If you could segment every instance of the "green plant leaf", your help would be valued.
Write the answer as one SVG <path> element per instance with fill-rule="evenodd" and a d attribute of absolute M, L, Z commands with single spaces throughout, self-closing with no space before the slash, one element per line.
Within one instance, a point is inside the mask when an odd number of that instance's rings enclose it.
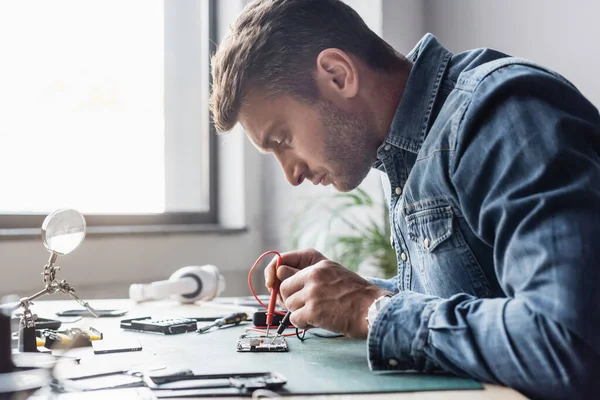
<path fill-rule="evenodd" d="M 323 244 L 327 253 L 333 254 L 335 260 L 352 270 L 357 270 L 364 261 L 371 260 L 375 262 L 384 276 L 389 278 L 397 273 L 397 261 L 395 252 L 390 243 L 389 209 L 386 203 L 374 202 L 371 196 L 364 190 L 360 188 L 348 193 L 336 193 L 330 196 L 324 196 L 314 201 L 310 201 L 302 210 L 297 213 L 291 222 L 291 238 L 292 248 L 298 248 L 300 239 L 315 243 L 325 237 Z M 334 234 L 334 227 L 345 228 L 346 234 Z M 367 217 L 355 218 L 354 212 L 367 212 Z M 315 230 L 314 226 L 316 218 L 323 226 Z M 382 222 L 376 220 L 372 217 L 377 214 L 383 217 Z M 317 217 L 323 214 L 327 215 L 323 217 Z"/>

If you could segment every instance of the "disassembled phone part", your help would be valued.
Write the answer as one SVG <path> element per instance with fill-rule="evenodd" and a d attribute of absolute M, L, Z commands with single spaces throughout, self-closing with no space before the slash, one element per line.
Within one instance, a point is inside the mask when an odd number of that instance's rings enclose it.
<path fill-rule="evenodd" d="M 286 379 L 280 374 L 273 372 L 245 373 L 235 373 L 217 374 L 197 375 L 189 373 L 173 374 L 150 373 L 143 377 L 148 387 L 156 391 L 157 397 L 167 397 L 163 391 L 170 391 L 173 395 L 180 394 L 184 391 L 193 390 L 199 390 L 206 391 L 205 395 L 209 394 L 213 395 L 222 394 L 249 393 L 258 389 L 264 389 L 275 390 L 280 388 L 286 384 Z"/>
<path fill-rule="evenodd" d="M 91 317 L 93 316 L 89 310 L 85 309 L 70 309 L 68 310 L 63 310 L 56 313 L 57 316 L 64 317 L 80 316 L 83 317 Z M 129 310 L 123 309 L 104 309 L 100 310 L 96 309 L 94 310 L 98 317 L 117 317 L 125 315 Z"/>
<path fill-rule="evenodd" d="M 237 352 L 285 352 L 289 350 L 287 342 L 284 336 L 279 336 L 277 337 L 262 335 L 257 336 L 244 334 L 239 337 L 237 344 Z"/>
<path fill-rule="evenodd" d="M 178 334 L 187 332 L 196 331 L 197 327 L 197 322 L 195 319 L 187 318 L 174 318 L 154 319 L 150 317 L 141 317 L 143 318 L 126 319 L 121 321 L 120 326 L 123 329 L 158 333 L 167 335 Z"/>

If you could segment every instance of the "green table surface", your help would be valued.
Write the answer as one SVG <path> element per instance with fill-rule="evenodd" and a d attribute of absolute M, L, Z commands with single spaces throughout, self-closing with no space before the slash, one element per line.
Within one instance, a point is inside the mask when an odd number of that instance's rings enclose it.
<path fill-rule="evenodd" d="M 482 385 L 476 381 L 449 375 L 430 375 L 411 372 L 379 373 L 369 370 L 366 349 L 366 341 L 343 338 L 321 338 L 308 334 L 304 343 L 293 337 L 287 338 L 290 351 L 277 353 L 256 353 L 238 352 L 236 346 L 238 337 L 245 332 L 244 328 L 251 326 L 250 322 L 237 326 L 213 330 L 203 334 L 189 333 L 169 336 L 123 330 L 118 327 L 121 319 L 146 316 L 159 317 L 194 317 L 210 315 L 222 315 L 235 310 L 211 304 L 180 305 L 176 302 L 166 301 L 135 304 L 127 300 L 93 300 L 89 303 L 96 308 L 127 308 L 130 312 L 124 317 L 92 319 L 88 318 L 62 327 L 75 326 L 85 328 L 91 326 L 103 332 L 105 339 L 123 339 L 136 337 L 143 346 L 143 351 L 96 355 L 88 348 L 81 353 L 81 368 L 104 368 L 117 366 L 127 368 L 166 366 L 174 368 L 189 368 L 199 374 L 276 371 L 286 378 L 285 392 L 291 394 L 376 393 L 414 391 L 483 389 Z M 52 318 L 57 310 L 80 307 L 74 301 L 38 301 L 32 309 L 42 317 Z"/>

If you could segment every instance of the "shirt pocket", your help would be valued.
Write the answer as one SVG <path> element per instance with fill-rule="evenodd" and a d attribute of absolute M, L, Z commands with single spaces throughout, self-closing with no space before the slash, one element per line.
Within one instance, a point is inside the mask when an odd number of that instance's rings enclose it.
<path fill-rule="evenodd" d="M 431 253 L 435 251 L 440 252 L 451 250 L 456 246 L 465 244 L 457 235 L 453 237 L 453 214 L 450 206 L 443 206 L 419 211 L 406 216 L 409 238 L 418 245 L 421 251 Z M 448 239 L 455 244 L 449 243 L 444 244 Z"/>
<path fill-rule="evenodd" d="M 415 266 L 428 293 L 434 295 L 446 298 L 458 293 L 465 293 L 481 297 L 488 297 L 491 293 L 490 285 L 474 255 L 458 227 L 455 214 L 451 206 L 440 201 L 415 203 L 404 207 L 406 225 L 409 238 L 417 250 L 418 258 Z"/>

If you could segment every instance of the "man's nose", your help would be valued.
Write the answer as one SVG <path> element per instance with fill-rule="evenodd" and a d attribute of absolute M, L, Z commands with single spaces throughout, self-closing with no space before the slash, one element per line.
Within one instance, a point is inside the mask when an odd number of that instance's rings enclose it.
<path fill-rule="evenodd" d="M 284 166 L 284 171 L 286 178 L 291 185 L 296 186 L 300 185 L 303 182 L 304 178 L 305 180 L 304 173 L 300 171 L 297 167 L 291 167 L 286 169 Z"/>
<path fill-rule="evenodd" d="M 277 156 L 279 162 L 283 170 L 285 176 L 289 183 L 294 186 L 297 186 L 301 184 L 305 178 L 304 173 L 299 163 L 291 160 L 290 161 L 284 160 L 282 156 Z"/>

